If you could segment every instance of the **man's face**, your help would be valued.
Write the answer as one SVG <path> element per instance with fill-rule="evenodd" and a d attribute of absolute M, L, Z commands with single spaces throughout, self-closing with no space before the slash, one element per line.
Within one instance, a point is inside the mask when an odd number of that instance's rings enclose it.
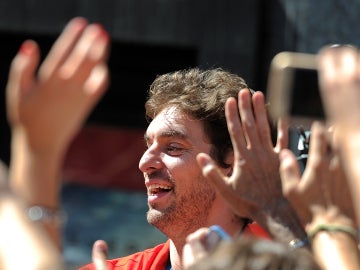
<path fill-rule="evenodd" d="M 143 172 L 147 189 L 149 210 L 147 214 L 148 222 L 156 227 L 168 236 L 172 233 L 187 233 L 200 226 L 205 226 L 208 216 L 217 195 L 214 190 L 202 175 L 201 169 L 197 166 L 196 157 L 199 152 L 209 153 L 211 146 L 203 130 L 203 125 L 200 121 L 191 119 L 189 116 L 171 107 L 158 114 L 150 124 L 146 132 L 145 137 L 148 148 L 141 158 L 139 165 L 140 170 Z"/>

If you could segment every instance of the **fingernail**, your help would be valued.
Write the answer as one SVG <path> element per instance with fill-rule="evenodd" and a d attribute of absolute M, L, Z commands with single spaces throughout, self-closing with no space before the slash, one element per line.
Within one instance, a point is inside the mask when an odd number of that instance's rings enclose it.
<path fill-rule="evenodd" d="M 30 55 L 32 51 L 32 47 L 33 48 L 30 41 L 27 41 L 23 42 L 19 49 L 19 53 L 25 55 Z"/>
<path fill-rule="evenodd" d="M 206 167 L 210 165 L 212 165 L 212 164 L 211 160 L 207 157 L 205 156 L 201 156 L 198 160 L 198 161 L 200 165 L 201 166 L 205 168 Z"/>
<path fill-rule="evenodd" d="M 108 41 L 110 39 L 109 34 L 102 25 L 98 24 L 99 30 L 98 38 L 105 39 L 103 40 Z"/>
<path fill-rule="evenodd" d="M 285 159 L 289 157 L 289 155 L 287 151 L 280 151 L 279 156 L 279 158 L 281 162 L 285 160 Z"/>
<path fill-rule="evenodd" d="M 100 253 L 102 253 L 106 255 L 107 255 L 107 248 L 104 244 L 100 243 L 96 243 L 98 244 L 95 244 L 95 250 Z"/>

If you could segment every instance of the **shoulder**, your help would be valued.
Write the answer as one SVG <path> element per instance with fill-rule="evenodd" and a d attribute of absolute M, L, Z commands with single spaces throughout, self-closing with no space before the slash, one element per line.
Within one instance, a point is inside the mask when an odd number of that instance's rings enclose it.
<path fill-rule="evenodd" d="M 165 267 L 169 257 L 169 240 L 166 242 L 158 245 L 152 248 L 147 249 L 143 251 L 132 254 L 125 257 L 118 258 L 107 261 L 109 270 L 113 270 L 122 269 L 140 270 L 150 269 L 148 270 L 155 269 L 165 269 Z M 78 269 L 81 270 L 95 270 L 94 265 L 92 264 L 88 264 Z"/>

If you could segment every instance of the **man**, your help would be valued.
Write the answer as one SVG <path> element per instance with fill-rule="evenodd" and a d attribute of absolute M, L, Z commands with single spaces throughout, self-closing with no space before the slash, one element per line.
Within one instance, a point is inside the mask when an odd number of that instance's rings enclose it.
<path fill-rule="evenodd" d="M 298 237 L 305 237 L 304 233 L 291 209 L 282 195 L 278 167 L 279 163 L 276 151 L 272 147 L 269 125 L 267 120 L 264 101 L 261 93 L 254 93 L 254 103 L 251 99 L 252 92 L 246 89 L 247 85 L 242 78 L 220 69 L 202 71 L 198 68 L 166 74 L 158 77 L 150 87 L 149 98 L 145 105 L 146 115 L 150 122 L 145 135 L 147 149 L 140 160 L 139 168 L 143 172 L 148 193 L 149 210 L 147 214 L 148 222 L 155 226 L 169 238 L 168 242 L 152 249 L 109 262 L 109 269 L 171 269 L 183 269 L 181 263 L 182 251 L 188 235 L 200 228 L 218 224 L 233 237 L 239 237 L 244 230 L 250 231 L 247 226 L 250 218 L 257 218 L 272 236 L 287 243 L 294 238 L 295 230 Z M 228 108 L 228 120 L 230 125 L 240 121 L 234 100 L 227 100 L 231 97 L 236 100 L 239 95 L 240 109 L 244 126 L 252 126 L 244 128 L 244 136 L 250 145 L 247 153 L 243 150 L 242 159 L 252 163 L 243 168 L 242 185 L 243 192 L 252 197 L 254 201 L 241 200 L 242 209 L 235 212 L 233 206 L 217 192 L 214 186 L 209 183 L 202 173 L 202 166 L 197 165 L 205 155 L 212 158 L 217 165 L 218 170 L 222 175 L 239 177 L 236 166 L 242 166 L 235 158 L 231 138 L 226 126 L 225 108 Z M 255 152 L 260 150 L 262 157 L 251 157 Z M 278 143 L 278 147 L 287 140 L 281 137 Z M 260 135 L 256 145 L 254 139 Z M 257 172 L 253 174 L 248 172 L 253 170 Z M 81 269 L 93 269 L 89 266 Z M 237 132 L 232 134 L 239 137 Z"/>
<path fill-rule="evenodd" d="M 110 269 L 182 269 L 181 258 L 186 236 L 201 227 L 217 224 L 221 226 L 232 236 L 238 236 L 245 231 L 251 231 L 247 225 L 250 219 L 257 221 L 270 235 L 289 243 L 291 239 L 304 237 L 304 232 L 290 206 L 282 195 L 279 173 L 278 149 L 284 145 L 285 138 L 279 135 L 277 147 L 273 149 L 262 92 L 255 92 L 252 98 L 243 79 L 220 69 L 205 71 L 193 69 L 163 75 L 157 78 L 151 86 L 149 99 L 146 103 L 146 112 L 150 122 L 145 138 L 148 149 L 140 160 L 139 167 L 144 174 L 149 206 L 148 221 L 168 236 L 169 241 L 154 248 L 106 263 Z M 88 26 L 79 18 L 70 22 L 39 69 L 39 75 L 34 75 L 38 62 L 38 49 L 34 43 L 28 41 L 13 62 L 7 87 L 9 119 L 13 130 L 13 140 L 10 181 L 14 192 L 25 200 L 29 206 L 39 206 L 47 216 L 46 228 L 55 243 L 59 245 L 56 211 L 59 205 L 59 174 L 63 157 L 69 144 L 89 112 L 104 91 L 108 82 L 106 64 L 108 38 L 97 24 Z M 209 183 L 202 174 L 207 162 L 213 160 L 217 167 L 217 171 L 232 183 L 236 180 L 241 180 L 228 195 L 235 194 L 241 188 L 241 207 L 237 209 Z M 97 243 L 95 247 L 106 251 L 106 245 Z M 240 118 L 235 100 L 239 97 Z M 227 130 L 225 106 L 231 138 Z M 81 269 L 91 269 L 95 266 L 87 266 Z M 239 132 L 231 131 L 235 125 Z M 242 145 L 237 142 L 241 136 Z"/>

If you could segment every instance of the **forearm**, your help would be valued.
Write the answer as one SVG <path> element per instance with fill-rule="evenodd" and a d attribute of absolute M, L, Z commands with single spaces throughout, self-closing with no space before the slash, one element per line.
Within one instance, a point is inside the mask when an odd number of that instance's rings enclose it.
<path fill-rule="evenodd" d="M 59 200 L 60 186 L 60 167 L 62 163 L 64 152 L 61 148 L 34 149 L 28 141 L 26 136 L 20 132 L 13 132 L 12 145 L 11 161 L 9 173 L 9 182 L 12 192 L 18 197 L 23 200 L 27 206 L 39 205 L 51 209 L 58 209 L 60 204 Z M 60 240 L 60 235 L 59 226 L 52 222 L 42 223 L 57 247 L 61 247 Z"/>
<path fill-rule="evenodd" d="M 344 132 L 346 136 L 341 136 L 341 140 L 339 141 L 341 156 L 344 162 L 343 163 L 348 180 L 348 184 L 350 188 L 352 194 L 353 204 L 356 205 L 360 205 L 360 166 L 359 168 L 360 160 L 360 132 L 348 133 Z M 355 207 L 355 212 L 357 219 L 358 224 L 360 224 L 360 209 L 357 207 Z"/>
<path fill-rule="evenodd" d="M 277 203 L 272 206 L 270 205 L 265 209 L 260 210 L 256 216 L 255 214 L 254 220 L 267 231 L 274 240 L 285 243 L 289 244 L 293 239 L 305 240 L 307 237 L 306 233 L 296 213 L 287 200 L 283 199 Z"/>
<path fill-rule="evenodd" d="M 313 238 L 312 242 L 312 246 L 314 257 L 324 270 L 335 270 L 342 269 L 353 270 L 360 269 L 360 263 L 358 251 L 357 242 L 352 236 L 346 233 L 338 231 L 332 232 L 325 231 L 321 231 Z"/>
<path fill-rule="evenodd" d="M 306 229 L 312 244 L 313 253 L 317 261 L 325 270 L 346 269 L 350 270 L 360 269 L 360 260 L 358 246 L 358 238 L 357 231 L 355 228 L 354 221 L 342 214 L 335 208 L 330 208 L 325 211 L 317 211 L 314 215 L 312 222 L 307 225 Z"/>

